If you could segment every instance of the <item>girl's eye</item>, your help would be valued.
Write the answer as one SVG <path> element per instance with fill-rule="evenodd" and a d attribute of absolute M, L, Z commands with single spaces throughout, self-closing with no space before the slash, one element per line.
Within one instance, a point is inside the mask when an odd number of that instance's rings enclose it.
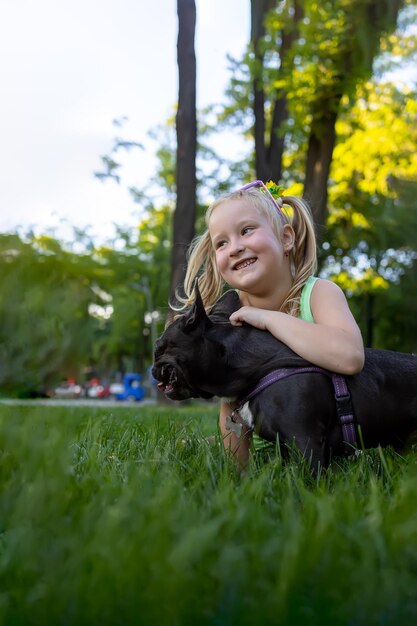
<path fill-rule="evenodd" d="M 215 250 L 217 250 L 221 248 L 221 247 L 225 245 L 226 242 L 223 240 L 224 241 L 220 241 L 216 242 L 215 246 Z"/>
<path fill-rule="evenodd" d="M 247 234 L 247 233 L 252 231 L 255 228 L 251 226 L 247 226 L 242 229 L 242 234 Z"/>

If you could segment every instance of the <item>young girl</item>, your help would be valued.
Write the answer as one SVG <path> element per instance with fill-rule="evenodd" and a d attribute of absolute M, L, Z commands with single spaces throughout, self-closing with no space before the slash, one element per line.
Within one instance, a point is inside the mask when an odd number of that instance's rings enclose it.
<path fill-rule="evenodd" d="M 314 277 L 317 263 L 316 242 L 311 212 L 305 202 L 294 196 L 273 197 L 262 181 L 255 181 L 219 199 L 208 208 L 206 216 L 207 231 L 191 245 L 184 287 L 187 298 L 183 299 L 184 309 L 193 301 L 193 283 L 199 275 L 199 287 L 206 309 L 210 309 L 221 294 L 225 285 L 238 290 L 242 307 L 231 315 L 230 322 L 235 325 L 248 324 L 268 331 L 302 357 L 316 365 L 341 374 L 355 374 L 363 368 L 364 350 L 360 331 L 349 309 L 345 296 L 338 286 L 330 281 Z M 220 427 L 226 448 L 232 451 L 242 466 L 247 464 L 252 434 L 247 431 L 239 438 L 225 428 L 225 420 L 234 407 L 225 400 L 221 400 Z"/>

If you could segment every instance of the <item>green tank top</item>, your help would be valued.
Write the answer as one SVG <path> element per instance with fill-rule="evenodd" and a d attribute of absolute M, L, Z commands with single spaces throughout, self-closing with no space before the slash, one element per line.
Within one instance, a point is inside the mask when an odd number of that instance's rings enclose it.
<path fill-rule="evenodd" d="M 300 311 L 299 318 L 310 323 L 314 323 L 314 319 L 311 310 L 310 302 L 312 290 L 315 284 L 319 277 L 310 276 L 307 280 L 303 288 L 301 293 L 300 304 Z"/>
<path fill-rule="evenodd" d="M 314 323 L 314 318 L 311 311 L 310 301 L 312 290 L 319 277 L 310 276 L 307 280 L 302 290 L 300 300 L 300 309 L 299 318 L 310 323 Z M 275 444 L 263 439 L 255 433 L 253 435 L 252 445 L 256 451 L 268 448 L 275 449 Z"/>

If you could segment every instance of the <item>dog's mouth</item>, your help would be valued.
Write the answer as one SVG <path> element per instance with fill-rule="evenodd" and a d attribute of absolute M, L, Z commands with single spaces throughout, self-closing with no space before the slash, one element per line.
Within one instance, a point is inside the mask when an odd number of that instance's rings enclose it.
<path fill-rule="evenodd" d="M 183 400 L 192 397 L 193 392 L 186 379 L 180 367 L 176 364 L 168 363 L 160 364 L 153 369 L 153 376 L 159 381 L 157 384 L 158 389 L 167 397 L 174 400 Z"/>
<path fill-rule="evenodd" d="M 177 372 L 176 368 L 171 365 L 163 365 L 161 368 L 160 374 L 163 380 L 157 384 L 158 388 L 167 395 L 174 392 L 176 383 L 178 379 Z"/>
<path fill-rule="evenodd" d="M 179 364 L 166 363 L 159 363 L 154 365 L 152 372 L 153 377 L 158 381 L 157 386 L 160 391 L 167 397 L 173 400 L 182 400 L 201 397 L 207 399 L 213 397 L 213 393 L 206 391 L 194 386 L 187 373 Z"/>

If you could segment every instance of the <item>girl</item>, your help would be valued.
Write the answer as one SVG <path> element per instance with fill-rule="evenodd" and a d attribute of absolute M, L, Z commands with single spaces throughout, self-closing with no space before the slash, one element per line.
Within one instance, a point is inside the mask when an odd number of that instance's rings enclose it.
<path fill-rule="evenodd" d="M 316 365 L 337 373 L 351 375 L 361 371 L 364 361 L 364 350 L 360 331 L 349 309 L 345 296 L 338 286 L 330 281 L 314 277 L 317 264 L 316 241 L 311 213 L 305 201 L 293 196 L 273 197 L 262 181 L 255 181 L 219 199 L 208 208 L 206 216 L 207 231 L 191 245 L 184 289 L 187 297 L 182 300 L 185 309 L 192 302 L 194 280 L 199 275 L 199 287 L 206 309 L 210 309 L 221 294 L 225 284 L 238 291 L 242 307 L 231 315 L 230 322 L 235 325 L 246 323 L 268 331 L 302 357 Z M 220 426 L 226 448 L 233 452 L 242 467 L 247 464 L 252 434 L 247 431 L 239 438 L 225 429 L 225 421 L 234 406 L 221 399 Z"/>

